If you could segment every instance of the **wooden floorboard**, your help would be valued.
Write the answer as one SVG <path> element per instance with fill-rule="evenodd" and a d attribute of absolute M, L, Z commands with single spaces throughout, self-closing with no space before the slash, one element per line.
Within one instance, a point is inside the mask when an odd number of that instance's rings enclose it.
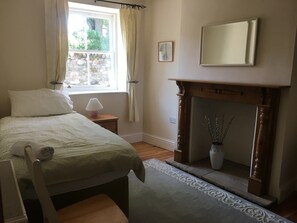
<path fill-rule="evenodd" d="M 136 150 L 139 156 L 142 160 L 152 159 L 153 158 L 163 161 L 172 157 L 173 157 L 173 152 L 156 146 L 154 146 L 143 142 L 140 142 L 132 144 Z"/>
<path fill-rule="evenodd" d="M 167 159 L 173 158 L 173 152 L 159 147 L 142 142 L 140 142 L 132 144 L 136 150 L 139 156 L 142 160 L 145 160 L 153 158 L 163 161 Z M 297 192 L 296 192 L 286 200 L 280 204 L 278 204 L 272 207 L 271 211 L 292 221 L 297 223 Z"/>

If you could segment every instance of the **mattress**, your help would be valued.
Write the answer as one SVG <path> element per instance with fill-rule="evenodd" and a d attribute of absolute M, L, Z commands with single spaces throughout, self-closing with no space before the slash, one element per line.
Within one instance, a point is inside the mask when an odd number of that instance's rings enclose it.
<path fill-rule="evenodd" d="M 40 117 L 5 117 L 0 120 L 0 160 L 11 159 L 14 165 L 17 178 L 23 195 L 32 187 L 30 178 L 24 158 L 12 155 L 9 150 L 13 144 L 19 141 L 33 141 L 46 146 L 52 146 L 55 150 L 54 157 L 50 160 L 41 161 L 46 184 L 51 188 L 57 188 L 51 193 L 56 193 L 66 192 L 75 188 L 86 187 L 90 184 L 101 184 L 127 174 L 132 169 L 140 180 L 144 181 L 145 173 L 143 165 L 134 148 L 127 142 L 117 135 L 92 122 L 85 117 L 77 113 L 72 113 L 63 115 Z M 71 184 L 76 181 L 76 185 Z"/>

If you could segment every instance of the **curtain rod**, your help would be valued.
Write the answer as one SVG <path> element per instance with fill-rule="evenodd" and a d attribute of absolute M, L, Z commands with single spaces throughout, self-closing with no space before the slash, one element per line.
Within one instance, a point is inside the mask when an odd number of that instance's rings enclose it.
<path fill-rule="evenodd" d="M 143 9 L 147 7 L 144 5 L 132 4 L 120 2 L 111 1 L 103 0 L 95 0 L 95 4 L 97 1 L 103 2 L 117 4 L 125 5 L 135 7 L 142 8 Z"/>

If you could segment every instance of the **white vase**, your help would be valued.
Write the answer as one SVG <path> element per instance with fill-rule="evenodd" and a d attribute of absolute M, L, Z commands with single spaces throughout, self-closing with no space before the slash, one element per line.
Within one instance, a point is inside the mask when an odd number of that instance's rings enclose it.
<path fill-rule="evenodd" d="M 213 169 L 217 170 L 221 169 L 223 164 L 224 158 L 224 156 L 223 145 L 218 145 L 212 144 L 209 152 L 211 165 Z"/>

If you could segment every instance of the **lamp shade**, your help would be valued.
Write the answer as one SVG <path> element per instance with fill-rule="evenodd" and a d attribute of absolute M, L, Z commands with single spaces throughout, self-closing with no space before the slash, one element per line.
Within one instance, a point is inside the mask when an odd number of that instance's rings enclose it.
<path fill-rule="evenodd" d="M 88 103 L 86 107 L 86 110 L 92 112 L 96 112 L 102 109 L 103 109 L 103 107 L 99 100 L 96 98 L 91 98 Z"/>

